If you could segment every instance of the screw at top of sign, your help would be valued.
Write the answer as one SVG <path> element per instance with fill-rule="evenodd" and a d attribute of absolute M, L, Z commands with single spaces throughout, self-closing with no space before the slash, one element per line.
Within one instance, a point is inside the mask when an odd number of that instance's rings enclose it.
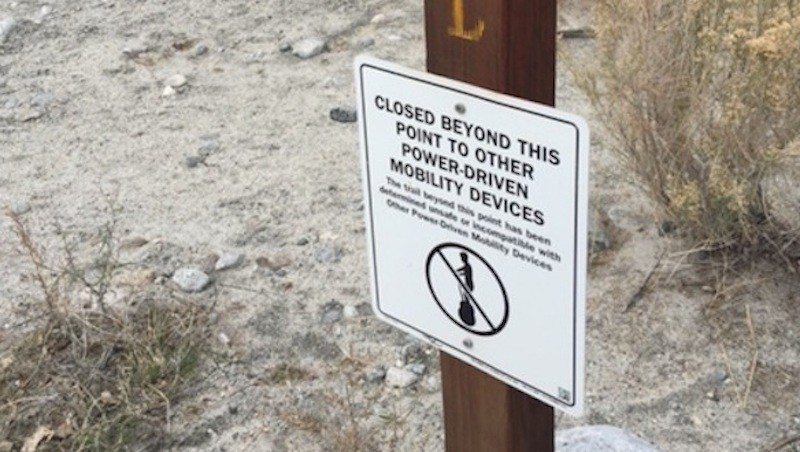
<path fill-rule="evenodd" d="M 455 105 L 455 111 L 460 114 L 465 114 L 466 112 L 466 108 L 464 104 L 460 103 L 459 103 Z"/>

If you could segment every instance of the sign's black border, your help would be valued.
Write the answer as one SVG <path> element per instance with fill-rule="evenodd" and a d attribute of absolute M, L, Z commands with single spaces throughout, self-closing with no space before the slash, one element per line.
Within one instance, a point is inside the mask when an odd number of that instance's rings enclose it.
<path fill-rule="evenodd" d="M 557 404 L 572 407 L 576 406 L 577 364 L 577 320 L 578 242 L 579 179 L 580 157 L 580 129 L 575 123 L 559 118 L 532 111 L 433 82 L 372 65 L 368 63 L 363 63 L 359 65 L 361 102 L 361 116 L 364 123 L 363 128 L 367 182 L 369 201 L 370 226 L 372 230 L 373 268 L 374 275 L 376 304 L 380 312 L 387 317 L 428 338 L 433 342 L 445 345 L 469 357 L 481 366 L 491 369 L 495 372 L 506 377 L 535 392 L 546 396 Z M 369 162 L 369 152 L 366 111 L 366 102 L 364 86 L 364 68 L 369 68 L 403 78 L 434 86 L 464 95 L 533 115 L 542 117 L 571 125 L 576 130 L 575 201 L 575 228 L 573 274 L 573 334 L 572 399 L 571 403 L 567 403 L 558 397 L 524 382 L 518 378 L 503 371 L 483 361 L 458 347 L 452 345 L 420 330 L 411 325 L 380 310 L 380 290 L 378 286 L 378 272 L 377 263 L 374 258 L 377 253 L 374 230 L 373 200 Z"/>

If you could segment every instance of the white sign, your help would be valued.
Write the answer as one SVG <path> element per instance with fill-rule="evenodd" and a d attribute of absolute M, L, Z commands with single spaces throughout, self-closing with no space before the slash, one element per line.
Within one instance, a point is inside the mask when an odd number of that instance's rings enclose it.
<path fill-rule="evenodd" d="M 589 133 L 584 119 L 544 106 L 362 56 L 356 62 L 363 173 L 374 309 L 379 317 L 548 404 L 574 414 L 582 413 L 583 396 Z"/>

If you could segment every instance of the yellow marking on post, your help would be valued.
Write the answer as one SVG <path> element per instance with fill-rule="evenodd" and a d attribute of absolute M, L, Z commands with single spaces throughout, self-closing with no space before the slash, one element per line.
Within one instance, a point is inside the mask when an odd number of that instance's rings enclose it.
<path fill-rule="evenodd" d="M 463 0 L 452 0 L 452 25 L 448 27 L 448 34 L 451 36 L 471 41 L 477 41 L 481 39 L 485 30 L 485 23 L 483 20 L 479 20 L 475 27 L 469 30 L 465 30 L 465 17 Z"/>

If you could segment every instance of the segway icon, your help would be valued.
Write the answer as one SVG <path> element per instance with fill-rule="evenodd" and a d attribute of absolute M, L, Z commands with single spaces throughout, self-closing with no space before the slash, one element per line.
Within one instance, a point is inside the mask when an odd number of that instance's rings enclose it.
<path fill-rule="evenodd" d="M 445 243 L 435 247 L 428 255 L 426 265 L 426 276 L 429 289 L 435 301 L 447 317 L 459 327 L 471 333 L 484 336 L 490 336 L 499 333 L 506 325 L 509 315 L 509 305 L 507 293 L 500 278 L 488 262 L 475 251 L 463 245 L 452 243 Z"/>

